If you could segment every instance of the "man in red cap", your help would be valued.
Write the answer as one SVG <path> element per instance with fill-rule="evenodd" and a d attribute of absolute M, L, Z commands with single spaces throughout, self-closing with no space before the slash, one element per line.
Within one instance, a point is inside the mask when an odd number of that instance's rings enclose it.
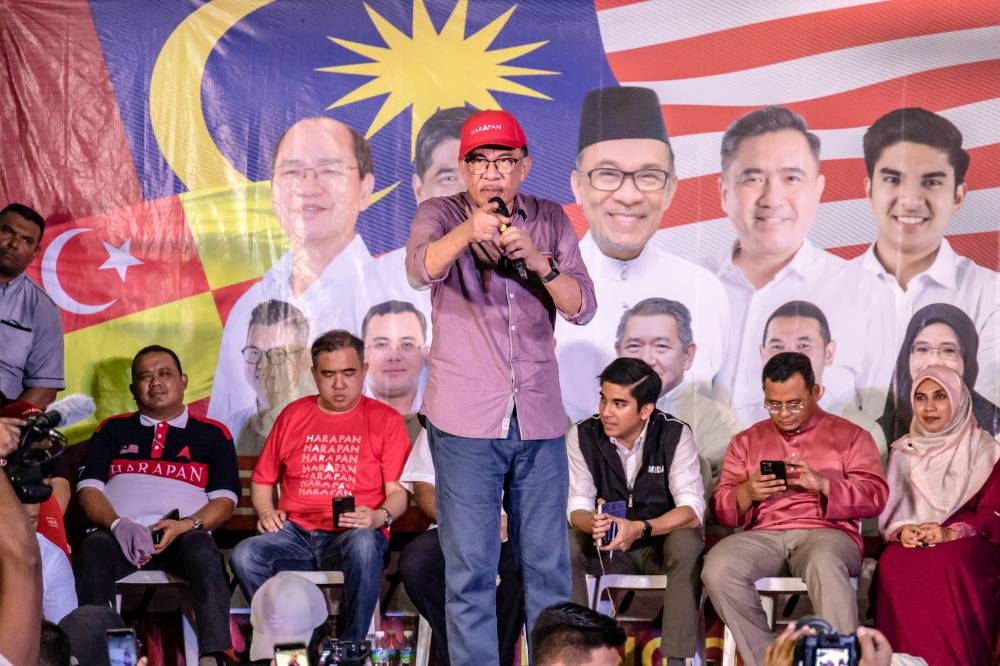
<path fill-rule="evenodd" d="M 489 110 L 472 115 L 461 128 L 459 170 L 468 191 L 452 196 L 429 199 L 417 206 L 407 247 L 407 272 L 413 282 L 431 287 L 433 341 L 428 359 L 429 375 L 422 406 L 437 477 L 436 500 L 441 544 L 447 565 L 447 614 L 450 661 L 459 664 L 498 664 L 495 606 L 495 579 L 500 550 L 500 500 L 504 487 L 510 539 L 522 567 L 529 631 L 542 607 L 570 598 L 568 546 L 565 519 L 568 477 L 564 436 L 568 420 L 562 405 L 552 336 L 556 312 L 571 323 L 586 324 L 597 310 L 593 284 L 582 261 L 575 232 L 559 204 L 518 193 L 531 167 L 526 138 L 515 118 L 505 111 Z"/>

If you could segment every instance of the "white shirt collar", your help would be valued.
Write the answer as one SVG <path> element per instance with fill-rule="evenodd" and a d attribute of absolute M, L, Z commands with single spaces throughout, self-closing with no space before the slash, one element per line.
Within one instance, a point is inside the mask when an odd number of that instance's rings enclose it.
<path fill-rule="evenodd" d="M 354 237 L 343 249 L 325 268 L 314 284 L 340 283 L 345 275 L 356 276 L 363 266 L 371 262 L 371 255 L 360 235 L 356 233 Z M 278 289 L 288 290 L 291 281 L 293 257 L 291 251 L 284 254 L 265 274 L 264 279 L 274 283 Z M 344 269 L 344 264 L 353 264 L 353 270 Z"/>
<path fill-rule="evenodd" d="M 637 437 L 631 449 L 630 449 L 623 444 L 615 437 L 609 437 L 609 439 L 621 453 L 628 455 L 633 455 L 642 450 L 649 423 L 649 418 L 644 423 L 641 432 Z"/>
<path fill-rule="evenodd" d="M 180 415 L 167 421 L 168 425 L 177 428 L 185 428 L 188 420 L 188 407 L 185 405 L 183 410 Z M 144 414 L 140 413 L 140 423 L 144 426 L 155 426 L 162 421 L 161 420 L 153 418 Z"/>
<path fill-rule="evenodd" d="M 930 267 L 913 278 L 924 276 L 947 288 L 958 289 L 958 264 L 959 258 L 946 238 L 942 238 L 936 257 Z M 895 280 L 895 276 L 889 273 L 878 259 L 875 250 L 875 243 L 873 243 L 862 256 L 861 264 L 864 269 L 883 279 Z"/>
<path fill-rule="evenodd" d="M 803 276 L 808 277 L 820 270 L 817 260 L 817 249 L 806 236 L 790 262 L 776 273 L 772 281 L 778 281 L 793 272 Z M 733 257 L 739 246 L 739 240 L 733 242 L 733 246 L 723 257 L 716 272 L 719 277 L 725 275 L 736 276 L 745 281 L 746 279 L 742 272 L 733 261 Z"/>

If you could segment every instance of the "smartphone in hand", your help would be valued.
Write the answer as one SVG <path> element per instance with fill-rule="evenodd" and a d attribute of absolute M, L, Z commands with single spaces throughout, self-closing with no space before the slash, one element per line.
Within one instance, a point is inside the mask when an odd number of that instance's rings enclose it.
<path fill-rule="evenodd" d="M 784 461 L 770 460 L 762 460 L 760 463 L 760 471 L 762 475 L 775 475 L 776 479 L 779 479 L 787 483 L 787 469 Z"/>
<path fill-rule="evenodd" d="M 333 497 L 333 511 L 334 527 L 340 527 L 340 518 L 344 513 L 355 512 L 355 500 L 353 496 Z"/>
<path fill-rule="evenodd" d="M 152 538 L 154 545 L 158 545 L 161 543 L 164 533 L 164 529 L 152 530 Z M 164 515 L 160 520 L 179 520 L 179 510 L 175 508 Z"/>
<path fill-rule="evenodd" d="M 626 502 L 622 500 L 605 502 L 597 508 L 599 512 L 618 517 L 619 518 L 625 518 L 627 506 Z M 602 540 L 602 545 L 607 545 L 613 541 L 617 535 L 617 524 L 612 521 L 609 529 L 606 533 Z"/>
<path fill-rule="evenodd" d="M 138 642 L 134 630 L 130 629 L 110 629 L 106 631 L 107 650 L 108 658 L 111 666 L 135 666 L 138 659 Z"/>
<path fill-rule="evenodd" d="M 302 643 L 289 643 L 285 644 L 275 644 L 274 660 L 277 666 L 310 666 L 306 645 Z"/>

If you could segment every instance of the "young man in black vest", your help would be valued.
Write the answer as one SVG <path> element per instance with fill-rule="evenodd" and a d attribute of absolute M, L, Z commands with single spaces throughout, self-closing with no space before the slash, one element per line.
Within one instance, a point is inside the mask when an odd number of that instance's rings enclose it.
<path fill-rule="evenodd" d="M 661 651 L 670 666 L 682 665 L 694 656 L 697 645 L 698 589 L 703 542 L 702 519 L 705 510 L 704 491 L 697 451 L 689 425 L 655 408 L 662 380 L 648 363 L 636 358 L 617 358 L 601 372 L 599 413 L 574 425 L 567 437 L 570 478 L 568 516 L 572 527 L 570 541 L 574 602 L 587 604 L 585 574 L 616 573 L 668 574 L 668 584 L 665 592 Z M 613 515 L 613 501 L 624 507 L 624 518 Z"/>

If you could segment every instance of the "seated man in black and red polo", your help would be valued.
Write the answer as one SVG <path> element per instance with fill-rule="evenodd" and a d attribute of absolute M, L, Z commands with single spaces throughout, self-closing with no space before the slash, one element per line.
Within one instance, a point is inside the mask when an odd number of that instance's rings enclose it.
<path fill-rule="evenodd" d="M 109 604 L 114 597 L 114 582 L 142 567 L 160 569 L 181 576 L 189 582 L 201 658 L 198 666 L 222 664 L 222 653 L 232 647 L 229 628 L 229 585 L 222 556 L 209 532 L 231 516 L 240 490 L 234 444 L 228 430 L 219 423 L 190 415 L 183 399 L 188 380 L 174 351 L 155 345 L 140 350 L 133 359 L 131 391 L 139 408 L 137 412 L 110 417 L 99 426 L 90 442 L 78 484 L 79 500 L 85 515 L 99 527 L 84 538 L 76 553 L 77 593 L 81 604 Z"/>

